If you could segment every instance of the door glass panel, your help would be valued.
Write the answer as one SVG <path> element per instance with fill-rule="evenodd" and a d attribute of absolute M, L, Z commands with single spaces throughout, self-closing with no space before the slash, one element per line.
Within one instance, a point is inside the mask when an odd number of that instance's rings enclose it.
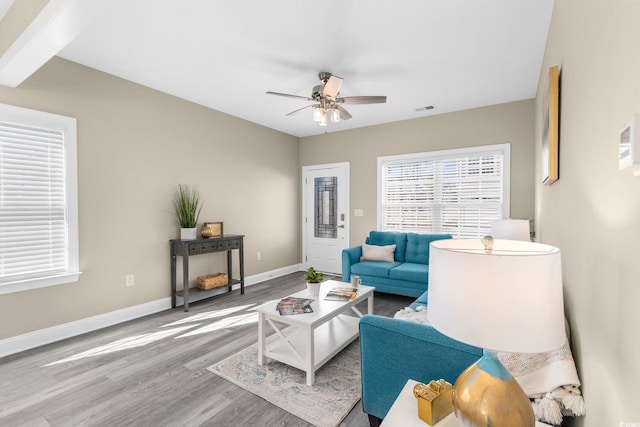
<path fill-rule="evenodd" d="M 314 219 L 314 236 L 317 238 L 337 238 L 337 205 L 337 177 L 323 177 L 315 178 L 314 185 L 315 212 Z"/>

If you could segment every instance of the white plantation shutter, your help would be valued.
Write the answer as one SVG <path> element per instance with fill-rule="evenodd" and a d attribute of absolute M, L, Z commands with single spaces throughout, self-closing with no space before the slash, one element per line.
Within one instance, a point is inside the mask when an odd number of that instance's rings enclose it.
<path fill-rule="evenodd" d="M 58 116 L 0 105 L 0 294 L 77 280 L 77 208 L 75 189 L 75 119 Z"/>
<path fill-rule="evenodd" d="M 386 231 L 404 231 L 438 233 L 449 233 L 456 237 L 478 237 L 489 233 L 491 221 L 509 216 L 509 177 L 510 147 L 508 143 L 490 146 L 379 158 L 379 220 L 378 229 Z"/>

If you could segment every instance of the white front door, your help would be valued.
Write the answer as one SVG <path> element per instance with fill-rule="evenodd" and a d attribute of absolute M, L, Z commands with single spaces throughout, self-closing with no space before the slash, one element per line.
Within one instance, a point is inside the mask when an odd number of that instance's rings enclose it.
<path fill-rule="evenodd" d="M 303 167 L 303 211 L 303 260 L 304 268 L 314 267 L 318 271 L 341 274 L 341 258 L 342 250 L 348 247 L 349 226 L 348 215 L 348 191 L 349 163 L 308 166 Z"/>

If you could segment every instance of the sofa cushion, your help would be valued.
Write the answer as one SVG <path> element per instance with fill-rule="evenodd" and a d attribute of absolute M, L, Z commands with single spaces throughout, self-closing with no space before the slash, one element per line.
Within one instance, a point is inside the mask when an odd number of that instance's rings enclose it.
<path fill-rule="evenodd" d="M 394 260 L 398 262 L 405 262 L 405 254 L 407 241 L 406 238 L 406 233 L 371 231 L 365 242 L 365 244 L 382 246 L 394 244 L 396 245 L 396 249 L 394 253 Z"/>
<path fill-rule="evenodd" d="M 396 248 L 396 244 L 383 246 L 373 245 L 369 245 L 365 243 L 362 246 L 362 255 L 359 261 L 377 261 L 394 262 L 394 253 Z"/>
<path fill-rule="evenodd" d="M 405 261 L 408 262 L 422 264 L 429 264 L 429 254 L 430 244 L 432 241 L 444 239 L 450 239 L 453 237 L 449 234 L 429 234 L 407 233 L 407 241 L 405 255 Z"/>
<path fill-rule="evenodd" d="M 351 272 L 352 275 L 371 276 L 386 278 L 390 277 L 389 276 L 389 271 L 395 267 L 400 265 L 400 263 L 394 262 L 393 263 L 377 261 L 364 261 L 352 265 Z"/>
<path fill-rule="evenodd" d="M 390 270 L 389 277 L 393 279 L 400 280 L 423 283 L 428 283 L 428 271 L 429 267 L 425 264 L 404 262 L 404 263 L 399 265 Z"/>

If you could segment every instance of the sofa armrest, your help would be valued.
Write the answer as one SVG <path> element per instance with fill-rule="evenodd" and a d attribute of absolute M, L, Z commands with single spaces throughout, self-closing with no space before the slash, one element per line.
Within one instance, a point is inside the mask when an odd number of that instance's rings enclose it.
<path fill-rule="evenodd" d="M 357 246 L 342 250 L 342 282 L 350 282 L 350 278 L 351 266 L 356 263 L 360 262 L 360 258 L 362 255 L 362 246 Z"/>
<path fill-rule="evenodd" d="M 432 380 L 443 379 L 453 384 L 461 372 L 482 356 L 482 350 L 459 342 L 447 337 L 428 325 L 374 315 L 364 315 L 360 321 L 360 332 L 362 387 L 362 404 L 364 412 L 383 419 L 408 379 L 427 383 Z"/>

